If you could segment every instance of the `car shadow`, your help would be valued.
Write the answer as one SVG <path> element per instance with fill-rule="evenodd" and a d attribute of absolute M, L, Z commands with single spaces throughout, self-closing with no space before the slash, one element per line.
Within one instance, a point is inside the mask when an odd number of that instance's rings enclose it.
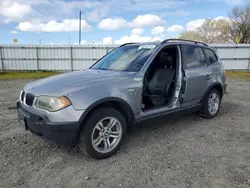
<path fill-rule="evenodd" d="M 223 118 L 223 116 L 228 117 L 226 115 L 234 112 L 238 105 L 232 105 L 230 101 L 224 101 L 221 106 L 218 116 L 212 119 L 203 118 L 195 113 L 177 116 L 172 116 L 170 115 L 145 121 L 145 122 L 136 125 L 132 132 L 127 134 L 126 140 L 123 147 L 125 150 L 129 150 L 129 147 L 138 147 L 132 143 L 137 143 L 137 145 L 148 144 L 155 139 L 159 140 L 168 137 L 173 137 L 177 134 L 179 134 L 187 129 L 194 130 L 198 128 L 202 124 L 203 126 L 207 124 L 212 121 L 216 121 L 217 118 Z"/>

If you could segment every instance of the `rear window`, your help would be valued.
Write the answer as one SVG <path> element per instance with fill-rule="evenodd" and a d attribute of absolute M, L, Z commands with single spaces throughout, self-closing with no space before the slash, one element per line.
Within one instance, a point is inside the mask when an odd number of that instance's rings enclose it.
<path fill-rule="evenodd" d="M 210 63 L 211 64 L 212 64 L 218 61 L 218 59 L 214 52 L 212 50 L 205 48 L 204 50 L 207 57 Z"/>

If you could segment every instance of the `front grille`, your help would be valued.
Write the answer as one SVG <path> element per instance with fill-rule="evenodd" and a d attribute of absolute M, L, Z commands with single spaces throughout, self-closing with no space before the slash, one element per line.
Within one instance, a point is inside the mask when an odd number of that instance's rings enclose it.
<path fill-rule="evenodd" d="M 28 106 L 32 106 L 35 96 L 29 93 L 26 93 L 26 97 L 25 95 L 26 101 L 25 102 Z"/>
<path fill-rule="evenodd" d="M 22 91 L 21 96 L 21 102 L 23 102 L 24 101 L 24 97 L 25 93 L 26 92 Z"/>

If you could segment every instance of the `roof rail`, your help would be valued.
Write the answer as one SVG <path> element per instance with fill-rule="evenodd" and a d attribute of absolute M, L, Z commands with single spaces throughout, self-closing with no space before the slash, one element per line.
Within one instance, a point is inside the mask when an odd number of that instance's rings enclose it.
<path fill-rule="evenodd" d="M 197 44 L 201 44 L 205 46 L 209 46 L 207 44 L 202 42 L 190 40 L 182 39 L 178 39 L 172 38 L 174 39 L 167 39 L 161 42 L 161 44 L 162 44 L 172 41 L 177 41 L 190 42 Z"/>
<path fill-rule="evenodd" d="M 138 44 L 136 43 L 125 43 L 119 46 L 120 47 L 130 44 Z"/>

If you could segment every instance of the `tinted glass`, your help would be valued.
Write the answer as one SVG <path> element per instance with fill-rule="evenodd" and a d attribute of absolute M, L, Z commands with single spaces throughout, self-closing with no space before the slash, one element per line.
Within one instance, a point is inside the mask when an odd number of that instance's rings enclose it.
<path fill-rule="evenodd" d="M 212 50 L 208 49 L 205 48 L 204 50 L 208 59 L 209 59 L 210 64 L 217 62 L 218 60 L 216 56 Z"/>
<path fill-rule="evenodd" d="M 183 64 L 184 68 L 187 69 L 192 68 L 201 67 L 206 65 L 206 60 L 204 54 L 201 49 L 201 48 L 195 46 L 191 46 L 185 45 L 186 46 L 182 46 Z"/>
<path fill-rule="evenodd" d="M 90 68 L 92 69 L 111 70 L 122 71 L 139 72 L 147 60 L 150 56 L 152 52 L 155 47 L 155 45 L 130 45 L 128 46 L 123 46 L 116 49 L 108 54 L 104 57 L 97 63 L 93 66 Z"/>
<path fill-rule="evenodd" d="M 202 64 L 206 64 L 206 58 L 204 53 L 202 49 L 200 48 L 199 47 L 199 51 Z"/>

